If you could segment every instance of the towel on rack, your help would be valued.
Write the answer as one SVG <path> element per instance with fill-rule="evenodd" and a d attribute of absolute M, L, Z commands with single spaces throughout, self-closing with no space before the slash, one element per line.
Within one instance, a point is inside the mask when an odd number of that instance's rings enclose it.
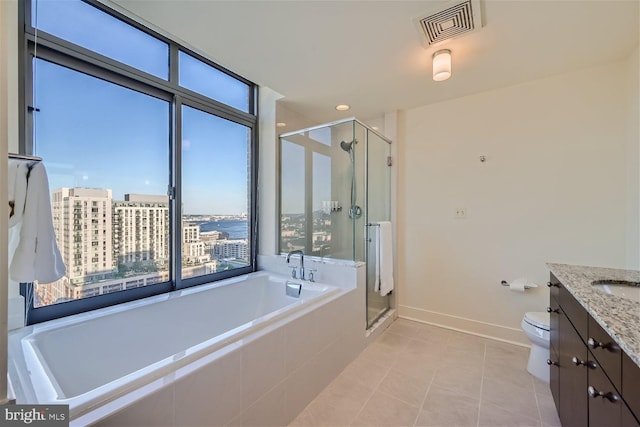
<path fill-rule="evenodd" d="M 62 277 L 65 273 L 66 269 L 57 245 L 52 219 L 48 180 L 43 163 L 35 163 L 30 166 L 32 171 L 28 174 L 16 176 L 16 181 L 23 178 L 26 182 L 26 192 L 19 242 L 10 265 L 10 278 L 19 282 L 32 282 L 37 280 L 42 283 L 52 282 Z"/>
<path fill-rule="evenodd" d="M 393 271 L 392 226 L 390 221 L 381 221 L 376 229 L 376 285 L 375 290 L 380 292 L 382 296 L 386 295 L 394 289 Z"/>
<path fill-rule="evenodd" d="M 9 159 L 8 164 L 8 219 L 8 227 L 11 228 L 18 224 L 22 219 L 26 199 L 27 181 L 27 177 L 30 163 L 23 160 Z"/>

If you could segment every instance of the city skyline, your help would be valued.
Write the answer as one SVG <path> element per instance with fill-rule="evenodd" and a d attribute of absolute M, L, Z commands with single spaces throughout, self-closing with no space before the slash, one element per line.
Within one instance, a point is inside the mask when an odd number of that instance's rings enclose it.
<path fill-rule="evenodd" d="M 36 285 L 36 306 L 52 304 L 72 299 L 84 298 L 169 281 L 170 239 L 169 204 L 167 196 L 132 194 L 127 193 L 122 201 L 114 199 L 111 189 L 62 188 L 51 193 L 52 221 L 57 243 L 66 269 L 65 275 L 55 282 Z M 208 222 L 183 220 L 181 227 L 181 277 L 186 278 L 200 276 L 248 265 L 249 258 L 248 227 L 244 227 L 248 234 L 243 238 L 230 238 L 231 228 L 242 230 L 242 226 L 230 226 L 228 231 L 210 229 L 203 233 L 202 226 L 217 223 L 207 214 Z M 246 219 L 235 217 L 230 222 L 248 223 Z"/>
<path fill-rule="evenodd" d="M 249 212 L 238 212 L 236 213 L 183 213 L 183 217 L 187 216 L 200 217 L 247 217 Z M 126 196 L 131 195 L 139 195 L 155 197 L 166 197 L 168 203 L 168 196 L 165 194 L 139 193 L 125 192 L 122 198 L 117 198 L 113 197 L 113 201 L 126 201 Z M 51 187 L 50 195 L 64 188 L 71 189 L 103 190 L 110 190 L 113 194 L 113 189 L 107 188 L 88 187 L 82 186 L 78 186 L 74 187 L 63 187 L 55 188 Z"/>

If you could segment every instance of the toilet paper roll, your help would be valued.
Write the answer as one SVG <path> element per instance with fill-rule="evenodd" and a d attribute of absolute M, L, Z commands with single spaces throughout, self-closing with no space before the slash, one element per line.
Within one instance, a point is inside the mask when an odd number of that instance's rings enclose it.
<path fill-rule="evenodd" d="M 526 288 L 527 289 L 539 286 L 528 279 L 526 278 L 518 278 L 510 282 L 509 286 L 512 291 L 519 292 L 524 292 Z"/>
<path fill-rule="evenodd" d="M 510 282 L 509 286 L 510 290 L 517 292 L 521 292 L 524 293 L 525 289 L 525 287 L 524 282 L 515 280 L 515 281 Z"/>

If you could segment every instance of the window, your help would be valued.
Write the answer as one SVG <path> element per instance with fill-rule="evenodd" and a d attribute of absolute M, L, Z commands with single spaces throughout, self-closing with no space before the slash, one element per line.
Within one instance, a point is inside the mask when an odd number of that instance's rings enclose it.
<path fill-rule="evenodd" d="M 33 27 L 92 51 L 163 79 L 168 79 L 169 69 L 169 44 L 125 22 L 114 17 L 95 7 L 80 0 L 34 0 L 31 12 L 31 23 Z"/>
<path fill-rule="evenodd" d="M 182 221 L 183 236 L 182 243 L 182 277 L 187 278 L 207 274 L 210 270 L 219 271 L 231 270 L 249 265 L 247 213 L 250 209 L 250 189 L 246 173 L 250 164 L 251 133 L 249 128 L 188 106 L 182 106 L 182 204 L 183 208 Z"/>
<path fill-rule="evenodd" d="M 252 271 L 255 267 L 255 213 L 255 129 L 257 118 L 253 111 L 255 84 L 219 69 L 216 65 L 92 0 L 33 0 L 24 2 L 28 20 L 24 33 L 29 55 L 24 64 L 26 103 L 21 151 L 42 157 L 49 176 L 53 219 L 57 242 L 67 269 L 66 275 L 54 283 L 22 284 L 23 292 L 29 298 L 29 324 Z M 169 58 L 177 58 L 178 64 L 170 68 Z"/>
<path fill-rule="evenodd" d="M 179 55 L 179 80 L 181 86 L 219 101 L 245 112 L 249 111 L 249 101 L 250 87 L 246 84 L 180 50 Z"/>

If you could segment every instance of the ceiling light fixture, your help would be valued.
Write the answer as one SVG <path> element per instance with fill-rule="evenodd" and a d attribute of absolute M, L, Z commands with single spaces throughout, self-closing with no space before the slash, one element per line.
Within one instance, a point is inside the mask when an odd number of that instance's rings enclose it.
<path fill-rule="evenodd" d="M 433 81 L 443 81 L 448 79 L 451 75 L 451 51 L 447 49 L 437 50 L 433 55 Z"/>
<path fill-rule="evenodd" d="M 339 111 L 346 111 L 350 109 L 351 107 L 349 105 L 343 104 L 339 104 L 341 105 L 336 105 L 335 109 Z"/>

